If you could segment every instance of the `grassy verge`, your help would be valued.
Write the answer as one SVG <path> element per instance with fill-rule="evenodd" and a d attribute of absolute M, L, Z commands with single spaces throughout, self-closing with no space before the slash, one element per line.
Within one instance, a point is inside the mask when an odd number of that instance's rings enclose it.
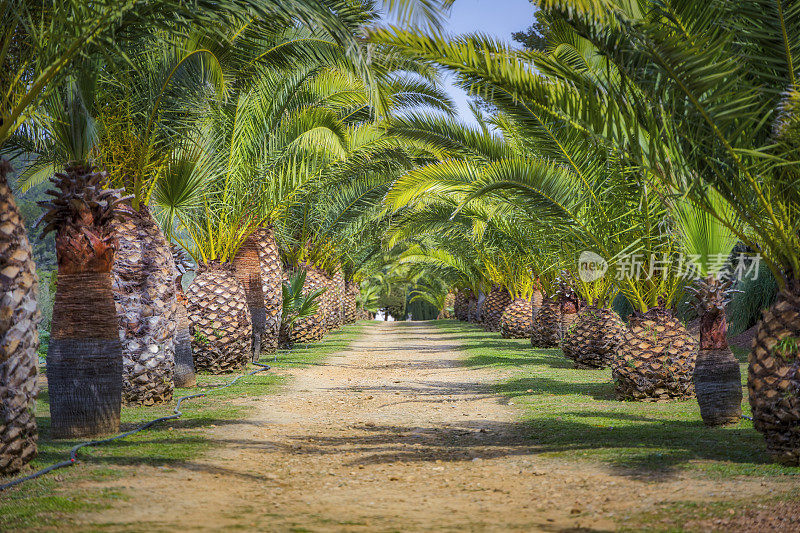
<path fill-rule="evenodd" d="M 614 400 L 611 370 L 579 370 L 557 349 L 532 349 L 528 340 L 503 339 L 496 333 L 488 333 L 477 327 L 452 321 L 436 321 L 436 326 L 464 346 L 466 364 L 475 367 L 493 367 L 508 373 L 507 379 L 495 388 L 511 402 L 524 407 L 524 419 L 531 443 L 544 456 L 599 463 L 622 475 L 651 480 L 663 479 L 681 472 L 700 477 L 722 480 L 748 476 L 793 481 L 800 476 L 800 468 L 786 467 L 772 463 L 766 453 L 764 440 L 748 420 L 723 428 L 709 428 L 703 425 L 696 400 L 666 403 L 622 402 Z M 656 531 L 707 530 L 752 510 L 748 506 L 760 505 L 770 509 L 783 500 L 796 501 L 800 496 L 796 488 L 785 494 L 778 495 L 765 493 L 763 502 L 684 502 L 661 506 L 649 512 L 627 517 L 621 527 L 634 531 L 645 529 Z M 734 350 L 741 364 L 743 384 L 743 414 L 750 415 L 746 386 L 746 350 Z M 787 483 L 787 490 L 795 486 Z"/>
<path fill-rule="evenodd" d="M 450 321 L 438 321 L 438 327 L 464 343 L 468 365 L 504 368 L 513 371 L 510 378 L 497 388 L 512 401 L 525 407 L 525 417 L 532 441 L 547 455 L 600 462 L 629 474 L 662 475 L 681 469 L 698 470 L 709 476 L 798 476 L 800 469 L 772 464 L 766 454 L 763 437 L 754 430 L 749 419 L 725 428 L 709 428 L 703 425 L 696 400 L 667 403 L 621 402 L 614 399 L 610 370 L 576 370 L 558 349 L 531 349 L 528 340 L 508 340 L 475 327 Z M 746 377 L 745 352 L 736 353 L 742 363 L 744 396 L 743 409 L 745 416 L 750 414 L 744 384 Z"/>
<path fill-rule="evenodd" d="M 721 481 L 740 479 L 744 476 L 787 482 L 785 492 L 766 492 L 759 500 L 702 502 L 690 501 L 658 505 L 649 511 L 625 517 L 620 524 L 622 531 L 726 531 L 740 529 L 760 522 L 769 528 L 782 526 L 760 521 L 764 515 L 774 517 L 797 507 L 800 496 L 796 483 L 800 470 L 771 463 L 762 437 L 748 419 L 724 428 L 708 428 L 703 424 L 696 400 L 666 403 L 622 402 L 615 400 L 610 370 L 579 370 L 557 349 L 532 349 L 528 340 L 503 339 L 496 333 L 488 333 L 477 327 L 453 321 L 437 321 L 436 326 L 464 346 L 467 366 L 496 368 L 508 373 L 506 380 L 495 387 L 497 391 L 524 408 L 524 419 L 532 445 L 544 456 L 599 463 L 622 475 L 653 481 L 666 479 L 680 472 L 696 477 Z M 743 393 L 743 414 L 750 416 L 750 407 L 747 401 L 747 351 L 734 349 L 741 364 Z"/>
<path fill-rule="evenodd" d="M 245 399 L 259 397 L 275 392 L 285 381 L 269 371 L 245 378 L 228 388 L 210 394 L 214 386 L 230 382 L 236 375 L 215 376 L 208 374 L 198 374 L 198 386 L 190 389 L 176 389 L 175 398 L 200 392 L 210 392 L 209 396 L 186 401 L 182 405 L 183 418 L 165 422 L 130 437 L 94 448 L 85 448 L 80 453 L 81 465 L 60 470 L 0 494 L 0 531 L 14 531 L 47 528 L 70 522 L 70 516 L 85 510 L 107 508 L 126 495 L 121 491 L 81 487 L 86 482 L 121 478 L 127 474 L 119 466 L 144 464 L 169 468 L 196 457 L 213 445 L 204 435 L 204 427 L 232 423 L 246 416 L 249 410 Z M 362 325 L 350 325 L 330 334 L 323 342 L 277 353 L 277 360 L 271 356 L 261 359 L 276 369 L 299 367 L 315 364 L 327 357 L 346 348 L 359 334 Z M 68 458 L 70 448 L 80 441 L 50 439 L 50 423 L 47 390 L 42 390 L 37 401 L 36 411 L 39 428 L 39 456 L 30 465 L 31 471 Z M 122 431 L 133 429 L 145 421 L 172 413 L 174 402 L 168 406 L 148 407 L 124 407 L 122 411 Z M 247 371 L 257 368 L 251 365 Z"/>

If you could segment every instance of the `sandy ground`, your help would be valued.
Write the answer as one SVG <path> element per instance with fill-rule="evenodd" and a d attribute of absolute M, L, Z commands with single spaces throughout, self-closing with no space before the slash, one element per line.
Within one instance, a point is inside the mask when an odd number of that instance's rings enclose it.
<path fill-rule="evenodd" d="M 256 410 L 249 419 L 209 428 L 207 434 L 220 445 L 207 455 L 180 468 L 131 467 L 132 475 L 121 480 L 130 498 L 111 509 L 81 517 L 81 528 L 102 525 L 112 531 L 183 531 L 228 529 L 278 531 L 611 531 L 617 517 L 669 501 L 733 499 L 765 493 L 760 480 L 706 481 L 678 477 L 658 481 L 630 478 L 590 464 L 538 457 L 524 436 L 517 407 L 491 392 L 490 385 L 503 377 L 497 370 L 461 367 L 457 339 L 425 323 L 371 323 L 350 349 L 319 365 L 289 371 L 294 377 L 284 392 L 255 400 Z M 108 486 L 120 487 L 119 479 Z"/>

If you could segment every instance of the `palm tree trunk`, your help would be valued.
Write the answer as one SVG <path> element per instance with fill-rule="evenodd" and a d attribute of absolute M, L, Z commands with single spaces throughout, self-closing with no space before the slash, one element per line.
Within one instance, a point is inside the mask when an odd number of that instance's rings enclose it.
<path fill-rule="evenodd" d="M 700 296 L 698 308 L 700 312 L 700 346 L 693 375 L 693 381 L 702 419 L 707 426 L 718 426 L 739 422 L 741 415 L 742 389 L 740 365 L 727 344 L 727 319 L 725 309 L 725 297 L 724 292 L 727 286 L 714 278 L 709 278 L 701 285 L 702 289 L 696 293 Z"/>
<path fill-rule="evenodd" d="M 58 280 L 51 325 L 51 338 L 47 356 L 47 376 L 50 401 L 51 433 L 54 438 L 70 438 L 89 437 L 118 431 L 122 394 L 122 349 L 111 276 L 118 244 L 110 221 L 122 215 L 118 207 L 121 197 L 120 191 L 102 189 L 107 175 L 95 171 L 90 163 L 72 162 L 66 166 L 64 174 L 56 174 L 53 181 L 59 191 L 47 191 L 57 199 L 41 204 L 48 209 L 43 219 L 52 221 L 43 232 L 55 230 L 58 267 Z"/>
<path fill-rule="evenodd" d="M 244 288 L 235 275 L 235 268 L 229 263 L 210 262 L 198 266 L 197 274 L 187 291 L 189 317 L 193 328 L 192 349 L 195 359 L 196 368 L 218 374 L 239 371 L 247 365 L 252 353 L 252 331 L 251 320 Z"/>
<path fill-rule="evenodd" d="M 192 352 L 191 341 L 191 325 L 188 316 L 187 308 L 188 300 L 181 290 L 178 295 L 178 308 L 175 341 L 175 354 L 174 387 L 187 388 L 196 386 L 196 376 Z"/>
<path fill-rule="evenodd" d="M 120 335 L 123 348 L 123 401 L 130 405 L 150 405 L 172 401 L 177 304 L 174 280 L 175 265 L 171 250 L 158 225 L 145 207 L 142 211 L 132 211 L 127 219 L 113 223 L 119 244 L 113 268 L 114 282 L 114 295 L 116 300 Z"/>
<path fill-rule="evenodd" d="M 279 250 L 274 234 L 274 230 L 270 225 L 256 230 L 257 243 L 262 285 L 262 295 L 264 299 L 265 319 L 265 326 L 262 336 L 261 351 L 265 353 L 271 353 L 278 349 L 279 330 L 281 325 L 283 268 Z"/>
<path fill-rule="evenodd" d="M 256 361 L 260 360 L 262 339 L 265 334 L 267 317 L 263 292 L 263 281 L 261 275 L 261 267 L 258 250 L 258 238 L 257 234 L 252 234 L 245 241 L 239 249 L 233 261 L 237 277 L 244 288 L 252 323 L 252 360 Z"/>
<path fill-rule="evenodd" d="M 0 475 L 15 474 L 37 454 L 37 427 L 33 410 L 36 393 L 38 333 L 37 326 L 39 315 L 36 299 L 38 282 L 31 249 L 24 224 L 6 181 L 6 174 L 12 170 L 6 161 L 0 159 Z"/>
<path fill-rule="evenodd" d="M 757 326 L 757 331 L 749 357 L 748 383 L 749 399 L 752 410 L 755 428 L 765 436 L 768 452 L 773 459 L 783 464 L 795 466 L 800 465 L 800 435 L 797 430 L 800 419 L 800 374 L 798 362 L 800 355 L 798 343 L 800 336 L 800 280 L 789 280 L 787 287 L 779 292 L 775 302 L 763 315 Z"/>
<path fill-rule="evenodd" d="M 122 390 L 122 352 L 110 272 L 87 271 L 78 273 L 59 273 L 52 320 L 51 338 L 47 356 L 47 375 L 50 399 L 51 431 L 53 438 L 83 438 L 119 431 Z"/>

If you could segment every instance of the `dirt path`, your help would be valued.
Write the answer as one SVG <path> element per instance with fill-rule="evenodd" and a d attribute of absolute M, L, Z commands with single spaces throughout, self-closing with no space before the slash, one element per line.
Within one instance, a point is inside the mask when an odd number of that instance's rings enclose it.
<path fill-rule="evenodd" d="M 220 447 L 183 469 L 171 470 L 136 466 L 136 475 L 123 480 L 130 498 L 108 511 L 84 516 L 82 526 L 105 524 L 111 531 L 214 530 L 225 528 L 277 531 L 532 531 L 613 530 L 615 517 L 665 501 L 693 499 L 730 499 L 764 492 L 758 480 L 720 483 L 677 478 L 657 483 L 627 478 L 590 464 L 546 459 L 536 455 L 523 435 L 516 408 L 489 390 L 500 377 L 496 370 L 461 367 L 455 339 L 425 323 L 372 323 L 350 349 L 323 364 L 292 371 L 295 377 L 284 392 L 257 400 L 257 410 L 249 420 L 207 430 Z"/>

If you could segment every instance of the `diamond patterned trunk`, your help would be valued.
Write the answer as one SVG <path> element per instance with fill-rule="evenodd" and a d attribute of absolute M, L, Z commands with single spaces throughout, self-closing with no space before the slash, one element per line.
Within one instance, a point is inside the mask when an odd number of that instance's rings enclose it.
<path fill-rule="evenodd" d="M 459 290 L 456 295 L 454 302 L 454 313 L 456 318 L 461 321 L 467 321 L 468 319 L 469 292 L 466 290 Z"/>
<path fill-rule="evenodd" d="M 794 281 L 779 293 L 775 303 L 764 312 L 758 326 L 749 357 L 748 383 L 749 399 L 752 410 L 755 428 L 765 436 L 768 452 L 775 461 L 787 465 L 800 466 L 800 358 L 798 352 L 798 340 L 800 336 L 800 283 Z"/>
<path fill-rule="evenodd" d="M 655 307 L 642 314 L 635 314 L 630 317 L 628 328 L 624 331 L 612 364 L 612 372 L 617 398 L 626 400 L 665 401 L 673 399 L 686 399 L 694 396 L 694 389 L 692 380 L 698 348 L 698 342 L 686 329 L 670 310 L 659 307 Z"/>
<path fill-rule="evenodd" d="M 324 335 L 336 329 L 336 287 L 332 277 L 328 273 L 321 269 L 318 270 L 324 281 L 324 285 L 327 290 L 321 295 L 320 299 L 324 312 L 324 320 L 323 324 L 324 330 Z"/>
<path fill-rule="evenodd" d="M 263 281 L 261 277 L 261 268 L 258 250 L 258 236 L 254 233 L 249 236 L 240 247 L 233 261 L 236 277 L 244 288 L 252 324 L 252 360 L 257 362 L 260 357 L 262 341 L 266 331 L 266 312 L 263 292 Z"/>
<path fill-rule="evenodd" d="M 483 322 L 485 330 L 494 332 L 500 330 L 500 320 L 505 309 L 511 302 L 511 297 L 507 290 L 503 287 L 493 287 L 489 294 L 486 298 L 483 305 L 483 309 L 484 317 Z"/>
<path fill-rule="evenodd" d="M 559 304 L 551 298 L 547 297 L 542 300 L 540 306 L 534 316 L 532 325 L 531 342 L 533 348 L 552 348 L 558 346 L 560 339 L 561 322 L 560 317 Z"/>
<path fill-rule="evenodd" d="M 517 339 L 524 338 L 530 338 L 532 331 L 532 305 L 529 299 L 523 298 L 516 298 L 505 309 L 501 318 L 500 327 L 501 334 L 503 338 L 513 338 Z"/>
<path fill-rule="evenodd" d="M 193 328 L 192 349 L 194 356 L 196 369 L 218 374 L 239 371 L 245 367 L 251 356 L 252 331 L 251 320 L 244 288 L 236 277 L 234 268 L 231 264 L 214 262 L 199 266 L 196 276 L 187 291 L 189 318 Z"/>
<path fill-rule="evenodd" d="M 6 181 L 6 175 L 12 170 L 6 160 L 0 160 L 0 407 L 0 475 L 8 475 L 16 473 L 37 455 L 37 427 L 33 410 L 36 392 L 38 333 L 37 327 L 39 316 L 36 297 L 38 285 L 35 266 L 24 223 Z"/>
<path fill-rule="evenodd" d="M 318 341 L 322 339 L 325 333 L 325 317 L 326 310 L 322 296 L 318 300 L 320 304 L 317 312 L 313 315 L 296 321 L 289 337 L 290 343 L 308 343 Z M 327 287 L 327 276 L 314 266 L 302 264 L 297 267 L 306 269 L 306 279 L 304 287 L 304 295 L 318 289 Z"/>
<path fill-rule="evenodd" d="M 346 285 L 344 312 L 344 320 L 346 324 L 350 324 L 355 323 L 358 317 L 357 301 L 357 297 L 360 291 L 358 284 L 349 282 Z"/>
<path fill-rule="evenodd" d="M 579 312 L 575 324 L 569 328 L 561 342 L 562 350 L 565 356 L 574 361 L 575 368 L 604 368 L 610 365 L 613 359 L 625 328 L 625 325 L 618 315 L 612 309 L 589 306 Z"/>
<path fill-rule="evenodd" d="M 150 405 L 172 401 L 175 340 L 178 307 L 174 281 L 175 265 L 171 250 L 158 225 L 146 209 L 139 212 L 132 211 L 129 217 L 112 223 L 119 243 L 112 272 L 114 281 L 113 285 L 123 352 L 123 402 L 129 405 Z"/>
<path fill-rule="evenodd" d="M 474 294 L 470 294 L 468 299 L 467 308 L 467 312 L 468 322 L 475 323 L 480 323 L 478 299 Z"/>
<path fill-rule="evenodd" d="M 447 319 L 452 319 L 454 316 L 454 311 L 452 312 L 450 311 L 454 309 L 455 301 L 455 294 L 451 292 L 446 294 L 444 304 L 444 308 L 440 310 L 436 318 L 440 320 Z"/>
<path fill-rule="evenodd" d="M 334 290 L 333 299 L 333 312 L 332 312 L 334 328 L 340 328 L 344 323 L 344 300 L 346 289 L 344 277 L 340 269 L 337 269 L 334 274 L 332 281 Z"/>
<path fill-rule="evenodd" d="M 257 241 L 259 261 L 261 270 L 262 294 L 264 299 L 265 319 L 265 326 L 261 341 L 261 350 L 265 353 L 272 353 L 277 349 L 282 310 L 282 292 L 283 268 L 277 243 L 274 236 L 273 227 L 265 227 L 257 229 L 255 233 Z"/>

